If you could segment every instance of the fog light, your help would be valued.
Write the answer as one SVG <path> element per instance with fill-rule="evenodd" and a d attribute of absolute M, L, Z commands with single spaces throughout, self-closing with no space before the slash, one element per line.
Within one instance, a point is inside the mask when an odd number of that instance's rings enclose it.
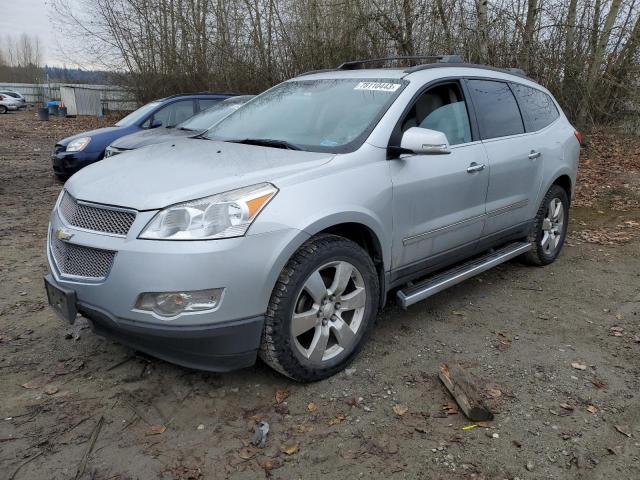
<path fill-rule="evenodd" d="M 224 289 L 219 288 L 186 292 L 150 292 L 140 294 L 136 302 L 135 308 L 141 310 L 152 311 L 158 315 L 170 317 L 175 316 L 184 312 L 195 312 L 215 309 L 220 303 Z"/>

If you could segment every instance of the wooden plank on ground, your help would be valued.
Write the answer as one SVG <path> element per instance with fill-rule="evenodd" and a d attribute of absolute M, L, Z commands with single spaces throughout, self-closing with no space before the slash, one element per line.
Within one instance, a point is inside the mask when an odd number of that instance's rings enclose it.
<path fill-rule="evenodd" d="M 465 415 L 472 421 L 485 421 L 493 419 L 493 414 L 486 406 L 483 401 L 479 390 L 475 385 L 471 378 L 467 375 L 459 365 L 449 365 L 445 364 L 440 367 L 439 378 L 453 397 Z"/>

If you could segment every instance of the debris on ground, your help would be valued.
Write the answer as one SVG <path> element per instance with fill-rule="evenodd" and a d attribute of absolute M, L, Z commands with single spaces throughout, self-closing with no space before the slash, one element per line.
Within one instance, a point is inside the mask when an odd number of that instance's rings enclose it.
<path fill-rule="evenodd" d="M 265 421 L 261 421 L 256 424 L 253 437 L 251 443 L 255 446 L 259 448 L 265 448 L 268 434 L 269 430 L 269 423 Z"/>

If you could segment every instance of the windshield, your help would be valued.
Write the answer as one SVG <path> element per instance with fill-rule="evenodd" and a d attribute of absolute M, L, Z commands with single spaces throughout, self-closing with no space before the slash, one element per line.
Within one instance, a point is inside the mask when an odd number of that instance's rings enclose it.
<path fill-rule="evenodd" d="M 404 83 L 399 80 L 328 79 L 324 80 L 301 80 L 282 83 L 262 94 L 215 125 L 205 134 L 206 138 L 226 141 L 261 140 L 277 141 L 303 150 L 329 152 L 346 152 L 358 148 L 383 114 L 400 92 Z"/>
<path fill-rule="evenodd" d="M 20 95 L 14 92 L 8 91 L 0 91 L 0 94 L 7 95 L 17 99 L 21 98 L 20 97 Z"/>
<path fill-rule="evenodd" d="M 116 126 L 123 127 L 127 127 L 133 125 L 137 123 L 143 119 L 157 107 L 160 105 L 160 102 L 151 102 L 139 108 L 123 118 L 114 125 Z"/>
<path fill-rule="evenodd" d="M 226 101 L 220 102 L 176 126 L 176 128 L 181 129 L 199 131 L 206 130 L 239 108 L 246 100 L 242 102 L 228 103 Z"/>

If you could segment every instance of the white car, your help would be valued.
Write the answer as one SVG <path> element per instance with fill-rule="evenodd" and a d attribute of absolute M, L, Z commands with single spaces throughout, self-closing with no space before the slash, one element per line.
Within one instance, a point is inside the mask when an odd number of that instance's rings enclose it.
<path fill-rule="evenodd" d="M 26 103 L 25 99 L 21 95 L 14 92 L 4 91 L 0 91 L 0 114 L 6 113 L 10 110 L 18 110 L 26 107 Z M 18 94 L 18 97 L 14 96 Z"/>

